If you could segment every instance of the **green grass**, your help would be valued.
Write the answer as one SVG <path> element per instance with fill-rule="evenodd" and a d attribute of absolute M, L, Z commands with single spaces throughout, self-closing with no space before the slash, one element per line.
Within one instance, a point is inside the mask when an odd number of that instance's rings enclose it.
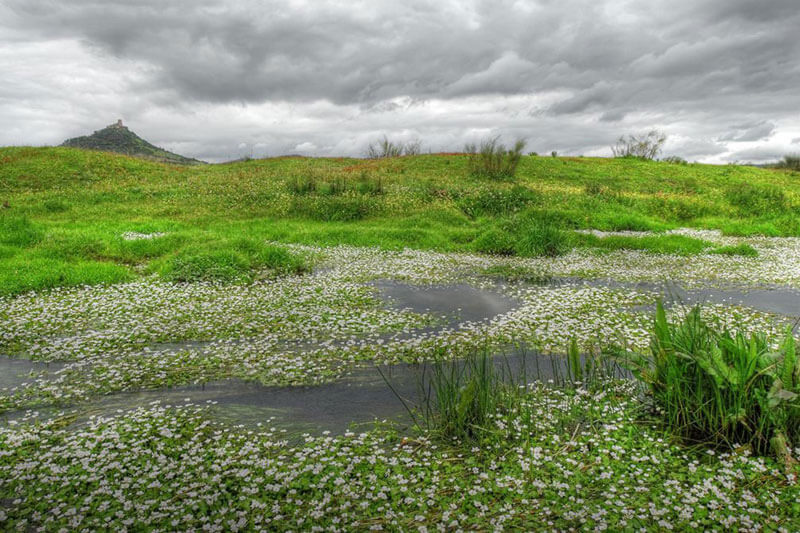
<path fill-rule="evenodd" d="M 657 235 L 640 237 L 636 236 L 624 236 L 614 235 L 601 238 L 593 235 L 580 234 L 575 237 L 582 245 L 603 250 L 638 250 L 656 253 L 683 255 L 691 255 L 701 253 L 714 247 L 712 243 L 699 239 L 682 235 Z"/>
<path fill-rule="evenodd" d="M 281 247 L 262 243 L 255 240 L 242 238 L 232 241 L 224 241 L 191 246 L 181 250 L 157 267 L 159 272 L 168 280 L 182 282 L 210 281 L 233 282 L 249 282 L 259 275 L 295 274 L 305 272 L 309 268 L 304 258 Z"/>
<path fill-rule="evenodd" d="M 722 246 L 711 251 L 710 253 L 724 255 L 733 256 L 754 257 L 758 257 L 758 251 L 750 245 L 746 243 L 742 243 L 737 245 Z"/>
<path fill-rule="evenodd" d="M 217 254 L 217 260 L 251 268 L 250 278 L 261 266 L 259 261 L 228 254 L 226 259 L 212 250 L 214 243 L 246 237 L 251 240 L 326 245 L 378 246 L 387 249 L 409 248 L 516 255 L 558 255 L 572 247 L 627 248 L 662 253 L 692 254 L 709 252 L 700 241 L 678 236 L 597 239 L 571 236 L 572 229 L 659 231 L 682 226 L 719 229 L 730 235 L 800 236 L 800 181 L 791 170 L 693 164 L 683 165 L 631 159 L 520 157 L 513 180 L 491 180 L 470 173 L 470 158 L 464 155 L 424 155 L 366 160 L 344 158 L 318 159 L 291 157 L 198 166 L 175 166 L 118 155 L 66 148 L 0 148 L 0 205 L 10 205 L 0 211 L 0 275 L 9 280 L 20 264 L 29 263 L 41 272 L 30 272 L 28 282 L 5 284 L 2 293 L 51 287 L 60 278 L 46 271 L 61 271 L 64 283 L 97 283 L 110 278 L 88 272 L 151 272 L 177 254 Z M 167 235 L 147 241 L 122 241 L 124 232 L 161 232 Z M 77 266 L 95 264 L 92 270 Z"/>

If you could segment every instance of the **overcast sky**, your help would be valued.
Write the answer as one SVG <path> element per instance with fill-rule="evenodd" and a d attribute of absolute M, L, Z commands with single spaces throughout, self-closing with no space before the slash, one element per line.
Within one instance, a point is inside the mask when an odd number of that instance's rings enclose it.
<path fill-rule="evenodd" d="M 609 156 L 609 146 L 619 135 L 662 128 L 669 136 L 664 154 L 708 162 L 763 161 L 800 151 L 800 11 L 797 0 L 697 0 L 379 1 L 146 0 L 125 2 L 113 0 L 0 0 L 0 145 L 51 145 L 101 128 L 121 118 L 135 133 L 164 148 L 210 161 L 295 153 L 310 155 L 363 155 L 367 143 L 384 134 L 397 141 L 421 139 L 424 151 L 457 151 L 466 143 L 499 134 L 507 143 L 523 137 L 530 151 Z"/>

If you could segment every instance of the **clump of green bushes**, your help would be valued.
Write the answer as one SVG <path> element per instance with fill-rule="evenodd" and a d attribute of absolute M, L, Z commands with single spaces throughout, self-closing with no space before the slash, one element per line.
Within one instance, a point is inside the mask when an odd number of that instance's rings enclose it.
<path fill-rule="evenodd" d="M 714 330 L 702 317 L 699 306 L 693 307 L 681 321 L 668 322 L 663 305 L 658 302 L 649 351 L 645 354 L 625 353 L 625 359 L 634 374 L 649 387 L 657 408 L 669 428 L 677 435 L 689 441 L 728 447 L 747 445 L 760 454 L 770 453 L 791 462 L 791 447 L 800 444 L 800 367 L 798 363 L 794 338 L 790 329 L 778 349 L 774 349 L 765 335 Z"/>
<path fill-rule="evenodd" d="M 790 155 L 785 155 L 782 161 L 779 162 L 777 166 L 780 168 L 791 169 L 789 170 L 800 171 L 800 154 L 794 154 Z"/>
<path fill-rule="evenodd" d="M 482 141 L 479 146 L 469 144 L 465 146 L 465 151 L 468 155 L 468 167 L 470 175 L 477 178 L 500 179 L 513 179 L 522 156 L 522 152 L 525 146 L 525 141 L 519 139 L 510 150 L 499 142 L 499 136 Z"/>
<path fill-rule="evenodd" d="M 546 256 L 553 257 L 567 253 L 572 248 L 572 241 L 570 233 L 560 228 L 557 222 L 546 217 L 540 217 L 530 214 L 523 214 L 506 220 L 497 226 L 490 227 L 478 236 L 473 243 L 473 249 L 478 252 L 496 255 L 516 255 L 526 257 Z"/>
<path fill-rule="evenodd" d="M 251 282 L 257 278 L 302 273 L 310 268 L 305 258 L 282 247 L 247 239 L 225 240 L 199 246 L 193 246 L 181 250 L 160 265 L 159 271 L 164 278 L 171 281 L 182 282 L 215 281 L 220 282 Z"/>

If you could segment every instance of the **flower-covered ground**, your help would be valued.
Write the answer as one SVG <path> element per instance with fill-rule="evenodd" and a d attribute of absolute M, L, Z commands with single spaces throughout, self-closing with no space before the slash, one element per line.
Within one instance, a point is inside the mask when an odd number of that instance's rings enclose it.
<path fill-rule="evenodd" d="M 800 493 L 795 472 L 742 450 L 732 453 L 681 446 L 646 418 L 647 400 L 629 383 L 606 383 L 605 392 L 532 387 L 521 400 L 497 413 L 494 426 L 479 443 L 443 442 L 434 434 L 384 426 L 368 433 L 308 437 L 305 443 L 285 442 L 275 430 L 226 426 L 207 409 L 151 407 L 73 427 L 68 419 L 21 418 L 0 426 L 0 526 L 5 529 L 224 530 L 500 529 L 719 530 L 800 530 Z M 800 240 L 785 238 L 735 238 L 694 230 L 678 231 L 720 245 L 748 244 L 758 251 L 757 257 L 717 254 L 682 256 L 629 251 L 577 250 L 558 258 L 505 258 L 411 250 L 395 251 L 342 246 L 330 248 L 293 247 L 320 258 L 312 274 L 259 280 L 251 284 L 170 283 L 153 276 L 126 283 L 66 288 L 0 299 L 0 354 L 61 364 L 0 392 L 0 411 L 13 411 L 33 407 L 90 405 L 93 398 L 114 393 L 236 378 L 278 386 L 311 385 L 334 380 L 361 364 L 410 362 L 519 343 L 547 352 L 562 354 L 573 338 L 586 350 L 611 343 L 646 349 L 658 283 L 672 281 L 685 287 L 800 288 Z M 497 293 L 515 304 L 497 315 L 469 323 L 387 301 L 375 280 L 391 280 L 421 287 L 460 284 Z M 777 337 L 794 318 L 708 300 L 702 313 L 718 326 L 760 331 Z M 669 311 L 676 317 L 687 310 L 677 305 Z"/>
<path fill-rule="evenodd" d="M 535 385 L 512 408 L 498 411 L 484 439 L 471 443 L 443 443 L 423 433 L 405 437 L 388 428 L 366 433 L 306 438 L 303 444 L 289 445 L 270 429 L 254 431 L 217 426 L 208 419 L 206 410 L 191 406 L 168 409 L 154 407 L 111 419 L 97 419 L 78 432 L 52 424 L 0 428 L 0 522 L 9 530 L 45 529 L 50 530 L 344 531 L 359 530 L 607 530 L 611 531 L 670 530 L 797 531 L 800 526 L 800 494 L 795 473 L 788 474 L 770 460 L 752 457 L 747 453 L 721 453 L 681 447 L 669 442 L 661 431 L 641 421 L 642 406 L 631 383 L 606 383 L 602 391 L 560 390 Z"/>

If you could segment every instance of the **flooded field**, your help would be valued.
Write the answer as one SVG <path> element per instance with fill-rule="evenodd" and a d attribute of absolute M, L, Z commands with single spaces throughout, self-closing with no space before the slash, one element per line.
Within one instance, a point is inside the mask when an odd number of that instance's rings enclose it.
<path fill-rule="evenodd" d="M 426 494 L 424 501 L 407 496 L 408 513 L 447 493 L 447 505 L 470 506 L 487 487 L 521 504 L 549 491 L 549 483 L 529 476 L 535 465 L 575 500 L 567 506 L 573 518 L 601 512 L 604 504 L 595 502 L 589 511 L 579 503 L 584 486 L 601 479 L 632 498 L 646 488 L 658 510 L 684 525 L 701 518 L 681 519 L 691 505 L 670 501 L 671 487 L 714 503 L 714 520 L 725 520 L 738 500 L 716 497 L 715 487 L 692 477 L 698 467 L 654 428 L 640 422 L 645 401 L 628 370 L 605 376 L 602 387 L 562 386 L 567 375 L 610 346 L 641 353 L 648 349 L 657 301 L 663 301 L 671 320 L 680 320 L 694 305 L 714 327 L 764 333 L 774 342 L 800 319 L 800 282 L 794 270 L 781 267 L 799 249 L 795 240 L 756 240 L 764 254 L 747 262 L 722 256 L 678 257 L 619 252 L 594 256 L 582 252 L 555 259 L 520 259 L 410 251 L 393 252 L 343 247 L 319 250 L 326 258 L 314 273 L 237 285 L 165 282 L 150 278 L 123 284 L 58 290 L 6 299 L 0 315 L 0 421 L 0 450 L 42 449 L 47 460 L 0 465 L 0 472 L 20 491 L 26 478 L 42 480 L 91 449 L 102 450 L 96 467 L 110 473 L 120 464 L 137 479 L 125 483 L 144 494 L 159 487 L 163 476 L 211 476 L 220 462 L 236 466 L 228 478 L 246 493 L 273 490 L 282 496 L 272 515 L 302 520 L 323 496 L 299 496 L 311 484 L 337 494 L 338 507 L 322 513 L 330 519 L 393 492 Z M 434 367 L 466 378 L 457 390 L 464 395 L 479 370 L 464 371 L 464 358 L 485 353 L 488 366 L 522 392 L 512 409 L 501 410 L 485 422 L 492 438 L 481 444 L 447 446 L 425 427 L 421 413 L 448 392 L 434 379 Z M 784 481 L 757 489 L 737 483 L 762 475 L 762 458 L 736 458 L 737 474 L 730 474 L 734 459 L 726 456 L 704 462 L 701 474 L 725 483 L 766 507 L 797 500 L 795 487 Z M 181 498 L 200 509 L 200 493 L 186 485 L 187 496 L 172 495 L 163 508 L 179 511 Z M 136 459 L 160 453 L 164 468 Z M 16 508 L 7 501 L 0 506 L 0 520 Z M 613 456 L 615 466 L 592 471 Z M 347 478 L 353 489 L 335 492 Z M 491 450 L 517 442 L 499 455 Z"/>
<path fill-rule="evenodd" d="M 143 281 L 125 285 L 65 290 L 10 300 L 3 317 L 6 339 L 2 345 L 0 399 L 8 418 L 17 417 L 31 407 L 107 414 L 161 400 L 167 403 L 216 403 L 220 418 L 252 426 L 272 416 L 280 426 L 341 433 L 352 424 L 403 417 L 406 411 L 375 370 L 375 364 L 398 376 L 406 392 L 412 380 L 409 364 L 433 358 L 444 350 L 456 354 L 477 350 L 515 358 L 514 345 L 527 345 L 527 357 L 563 356 L 571 339 L 576 339 L 584 352 L 608 344 L 647 347 L 647 328 L 659 298 L 678 316 L 696 303 L 718 325 L 777 333 L 800 318 L 800 293 L 789 279 L 747 283 L 733 272 L 741 267 L 740 260 L 702 255 L 683 279 L 659 274 L 649 262 L 683 264 L 684 258 L 625 253 L 599 257 L 597 277 L 580 277 L 565 267 L 565 260 L 502 260 L 473 256 L 335 248 L 314 275 L 237 287 Z M 507 264 L 541 275 L 542 281 L 530 282 L 480 274 L 489 268 Z M 768 252 L 782 246 L 792 255 L 797 246 L 792 240 L 775 239 L 762 244 Z M 752 260 L 763 272 L 782 257 Z M 708 271 L 713 265 L 719 270 L 706 281 L 694 277 L 695 271 Z M 579 255 L 571 261 L 582 269 L 587 259 Z"/>

